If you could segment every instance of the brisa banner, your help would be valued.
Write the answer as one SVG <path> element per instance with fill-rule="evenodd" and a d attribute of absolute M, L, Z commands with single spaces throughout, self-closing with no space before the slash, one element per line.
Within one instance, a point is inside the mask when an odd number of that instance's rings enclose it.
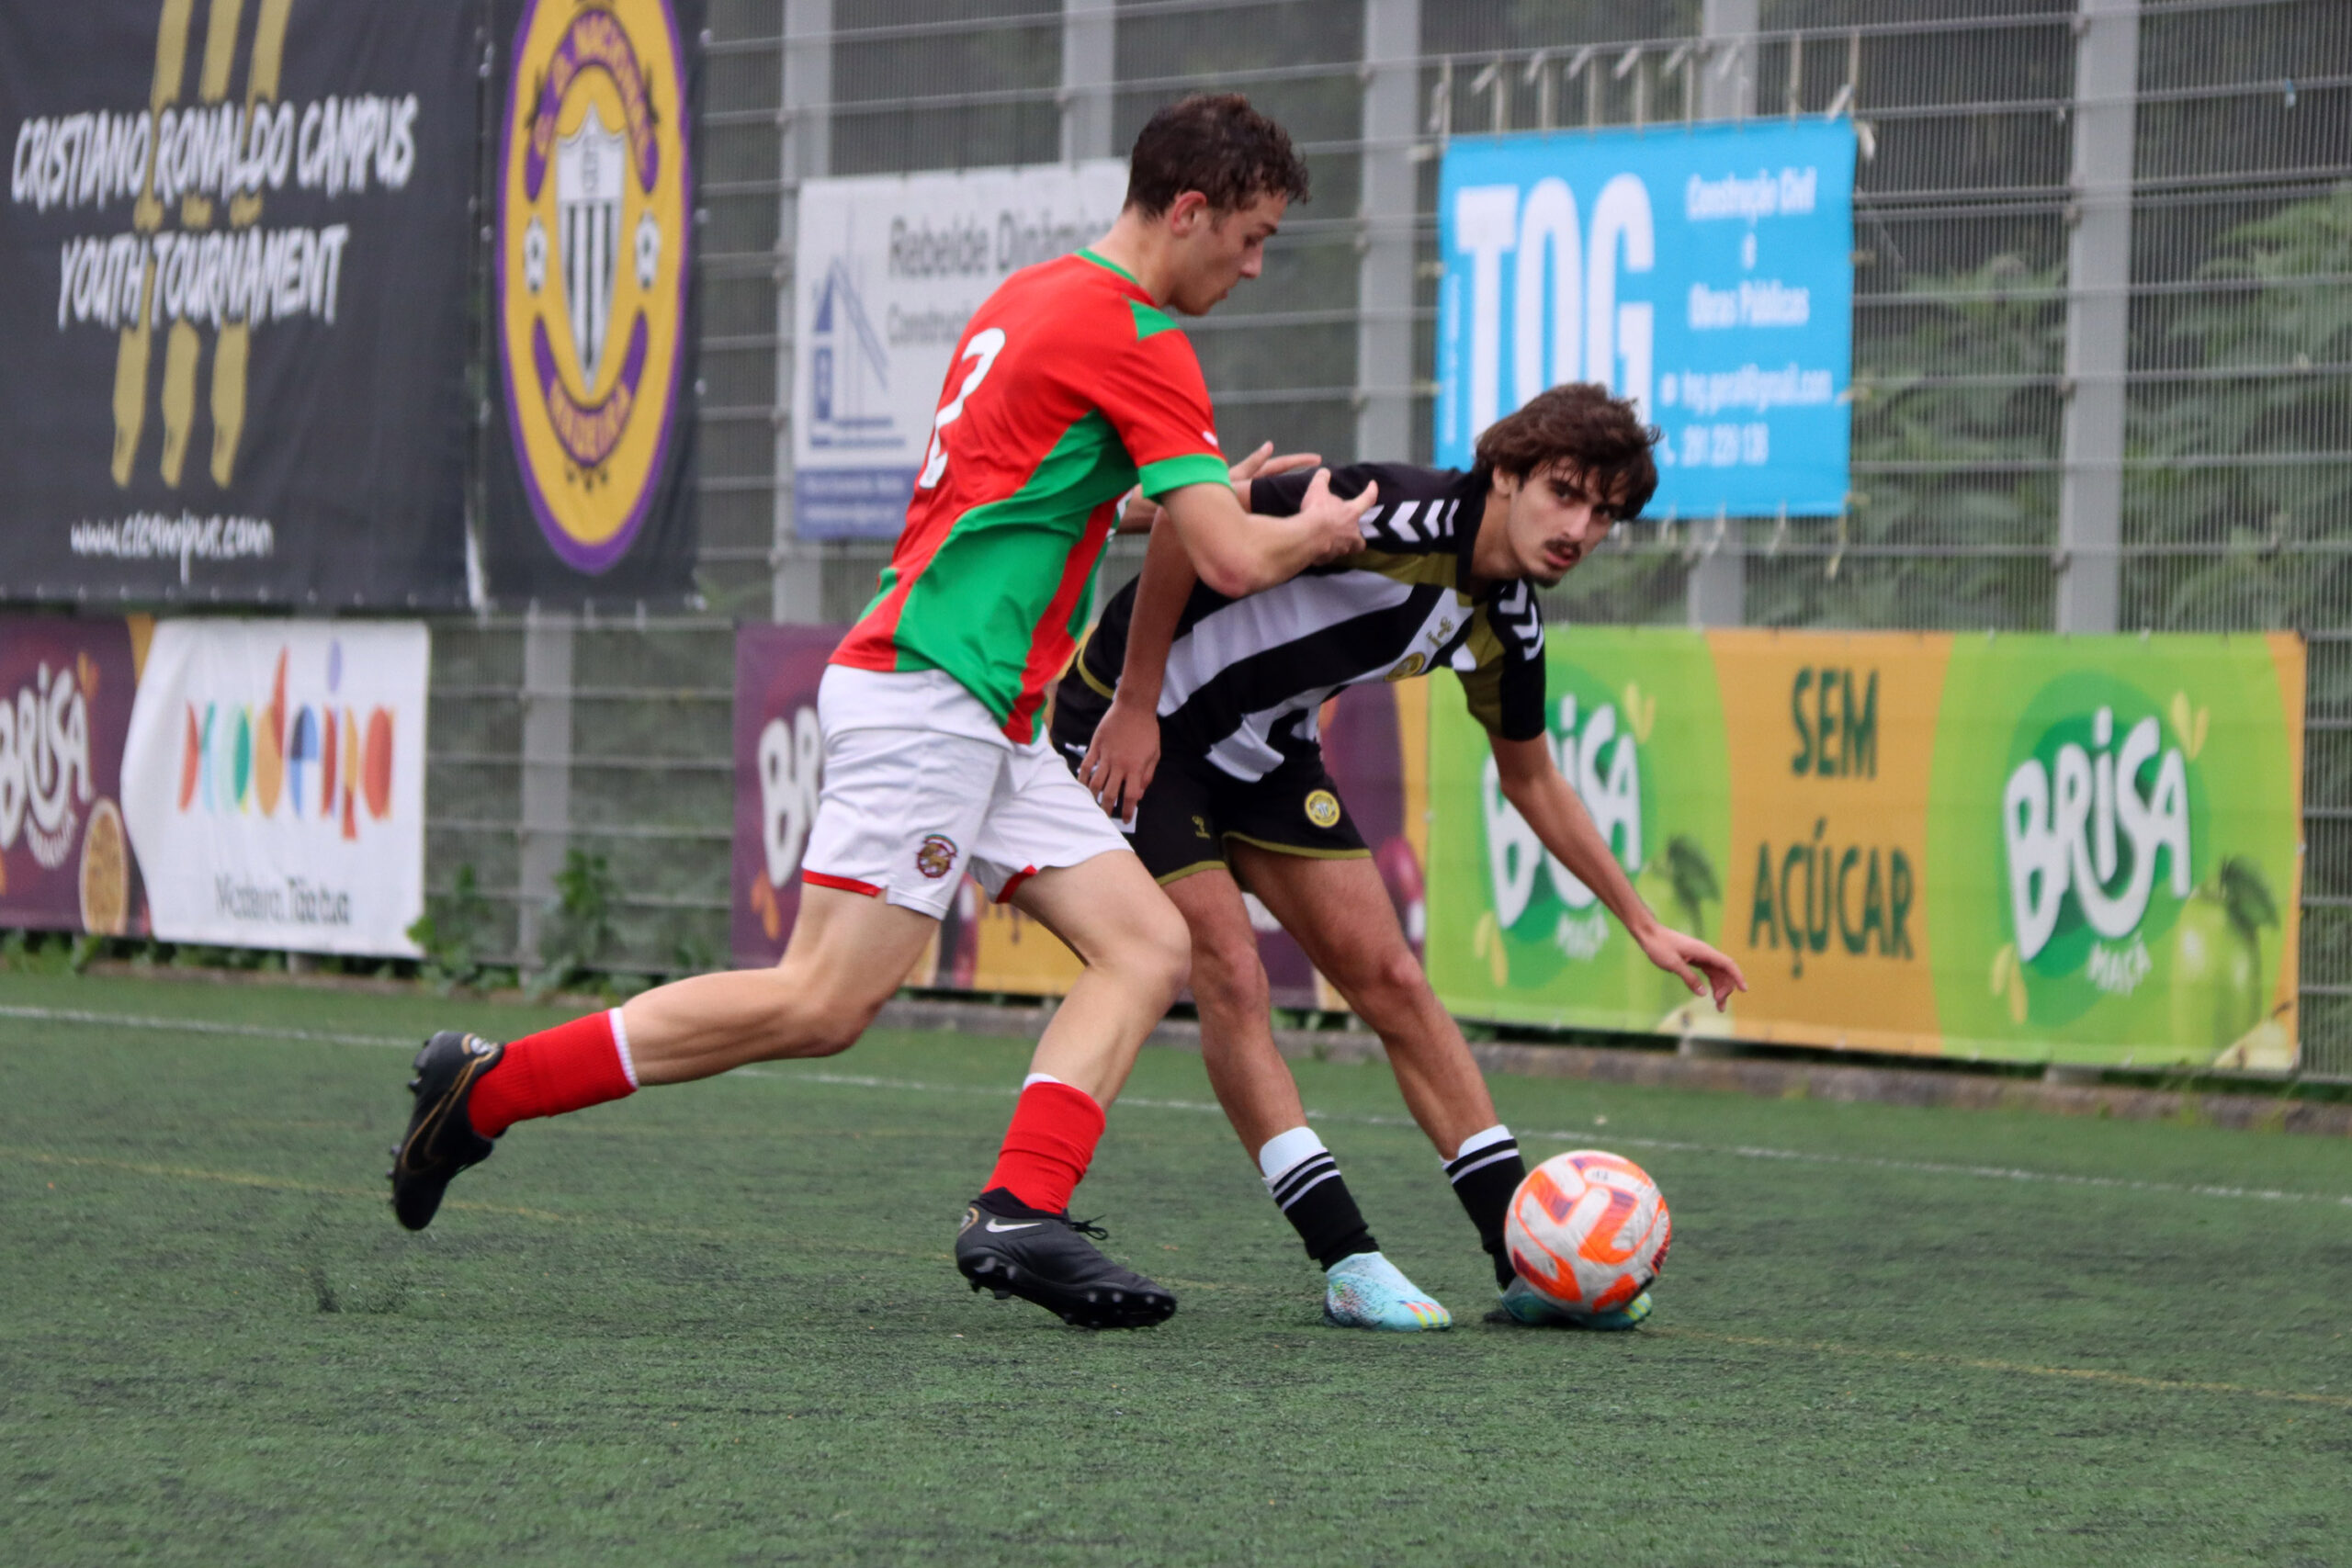
<path fill-rule="evenodd" d="M 147 934 L 143 898 L 120 807 L 123 753 L 137 678 L 138 656 L 153 626 L 146 618 L 73 619 L 46 616 L 0 618 L 0 927 L 74 931 L 110 936 Z"/>
<path fill-rule="evenodd" d="M 122 808 L 149 895 L 153 935 L 165 940 L 342 953 L 417 956 L 407 930 L 424 908 L 424 795 L 429 634 L 419 623 L 175 620 L 158 625 L 138 688 L 122 762 Z"/>
<path fill-rule="evenodd" d="M 1654 969 L 1584 886 L 1549 858 L 1497 790 L 1482 732 L 1442 699 L 1432 727 L 1430 973 L 1447 1006 L 1470 1017 L 1828 1046 L 2032 1060 L 2285 1068 L 2295 1061 L 2304 656 L 2293 636 L 2118 638 L 1561 630 L 1546 639 L 1554 745 L 1621 863 L 1661 918 L 1714 942 L 1741 961 L 1753 988 L 1719 1016 Z"/>

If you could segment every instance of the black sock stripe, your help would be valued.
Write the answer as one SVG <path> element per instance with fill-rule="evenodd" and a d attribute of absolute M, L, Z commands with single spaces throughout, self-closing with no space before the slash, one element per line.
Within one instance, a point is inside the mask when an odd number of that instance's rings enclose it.
<path fill-rule="evenodd" d="M 1340 1175 L 1336 1164 L 1329 1165 L 1302 1184 L 1291 1190 L 1286 1196 L 1277 1198 L 1278 1204 L 1286 1213 L 1311 1190 L 1328 1181 L 1340 1180 Z"/>
<path fill-rule="evenodd" d="M 1287 1208 L 1299 1193 L 1325 1178 L 1338 1174 L 1337 1161 L 1327 1152 L 1319 1152 L 1304 1159 L 1274 1179 L 1270 1189 L 1277 1203 Z"/>
<path fill-rule="evenodd" d="M 1505 1159 L 1515 1159 L 1521 1156 L 1517 1143 L 1513 1140 L 1485 1146 L 1447 1164 L 1445 1170 L 1449 1180 L 1457 1181 L 1468 1174 Z"/>

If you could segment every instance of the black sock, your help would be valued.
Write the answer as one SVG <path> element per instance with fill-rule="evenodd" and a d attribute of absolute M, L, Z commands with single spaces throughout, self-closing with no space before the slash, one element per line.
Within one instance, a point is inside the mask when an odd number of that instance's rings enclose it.
<path fill-rule="evenodd" d="M 999 1218 L 1011 1219 L 1046 1218 L 1067 1218 L 1067 1215 L 1039 1209 L 1025 1203 L 1002 1186 L 986 1190 L 973 1201 L 975 1206 Z"/>
<path fill-rule="evenodd" d="M 1502 1135 L 1487 1142 L 1487 1134 L 1474 1135 L 1471 1146 L 1443 1167 L 1457 1196 L 1478 1232 L 1481 1243 L 1492 1260 L 1498 1287 L 1507 1287 L 1515 1276 L 1503 1236 L 1510 1201 L 1527 1174 L 1516 1140 L 1499 1126 L 1492 1131 Z"/>
<path fill-rule="evenodd" d="M 1302 1239 L 1306 1253 L 1327 1269 L 1348 1256 L 1379 1250 L 1331 1155 L 1318 1150 L 1267 1182 L 1269 1190 Z"/>

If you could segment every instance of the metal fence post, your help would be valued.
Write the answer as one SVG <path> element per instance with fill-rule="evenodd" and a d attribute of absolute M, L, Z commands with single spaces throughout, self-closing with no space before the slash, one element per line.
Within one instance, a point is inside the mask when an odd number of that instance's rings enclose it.
<path fill-rule="evenodd" d="M 1068 163 L 1114 154 L 1113 96 L 1115 66 L 1114 45 L 1115 9 L 1111 0 L 1063 0 L 1060 144 L 1062 159 Z"/>
<path fill-rule="evenodd" d="M 1754 108 L 1759 0 L 1703 0 L 1701 32 L 1712 48 L 1697 66 L 1696 78 L 1699 87 L 1698 118 L 1712 120 L 1746 118 Z M 1724 519 L 1710 536 L 1696 518 L 1690 520 L 1693 537 L 1704 540 L 1686 581 L 1686 619 L 1691 626 L 1736 626 L 1744 622 L 1745 569 L 1739 519 Z"/>
<path fill-rule="evenodd" d="M 542 615 L 534 604 L 526 624 L 522 691 L 517 931 L 520 963 L 526 971 L 538 968 L 543 912 L 552 898 L 568 850 L 572 739 L 573 620 L 569 615 Z"/>
<path fill-rule="evenodd" d="M 2120 520 L 2129 327 L 2132 203 L 2141 0 L 2079 0 L 2074 101 L 2063 444 L 2059 533 L 2061 571 L 2056 598 L 2056 629 L 2067 632 L 2112 632 L 2119 627 Z"/>
<path fill-rule="evenodd" d="M 780 166 L 785 186 L 779 201 L 779 226 L 775 269 L 776 280 L 775 425 L 772 618 L 778 623 L 813 623 L 822 619 L 823 577 L 820 547 L 798 539 L 793 506 L 792 410 L 797 345 L 794 342 L 795 303 L 798 281 L 793 275 L 799 182 L 830 172 L 833 0 L 784 0 L 783 93 L 778 119 L 783 143 Z"/>
<path fill-rule="evenodd" d="M 1398 460 L 1411 457 L 1415 231 L 1418 182 L 1413 143 L 1418 130 L 1421 0 L 1364 0 L 1362 116 L 1363 165 L 1358 228 L 1359 263 L 1358 354 L 1355 390 L 1355 459 Z"/>

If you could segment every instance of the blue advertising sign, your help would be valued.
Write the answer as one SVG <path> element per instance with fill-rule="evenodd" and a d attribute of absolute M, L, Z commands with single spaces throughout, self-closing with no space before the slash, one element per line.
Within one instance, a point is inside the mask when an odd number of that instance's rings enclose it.
<path fill-rule="evenodd" d="M 1847 120 L 1780 121 L 1465 139 L 1452 142 L 1442 161 L 1435 457 L 1440 465 L 1468 466 L 1477 434 L 1548 387 L 1570 380 L 1600 381 L 1635 401 L 1664 432 L 1652 516 L 1832 514 L 1843 510 L 1849 484 L 1853 128 Z"/>

